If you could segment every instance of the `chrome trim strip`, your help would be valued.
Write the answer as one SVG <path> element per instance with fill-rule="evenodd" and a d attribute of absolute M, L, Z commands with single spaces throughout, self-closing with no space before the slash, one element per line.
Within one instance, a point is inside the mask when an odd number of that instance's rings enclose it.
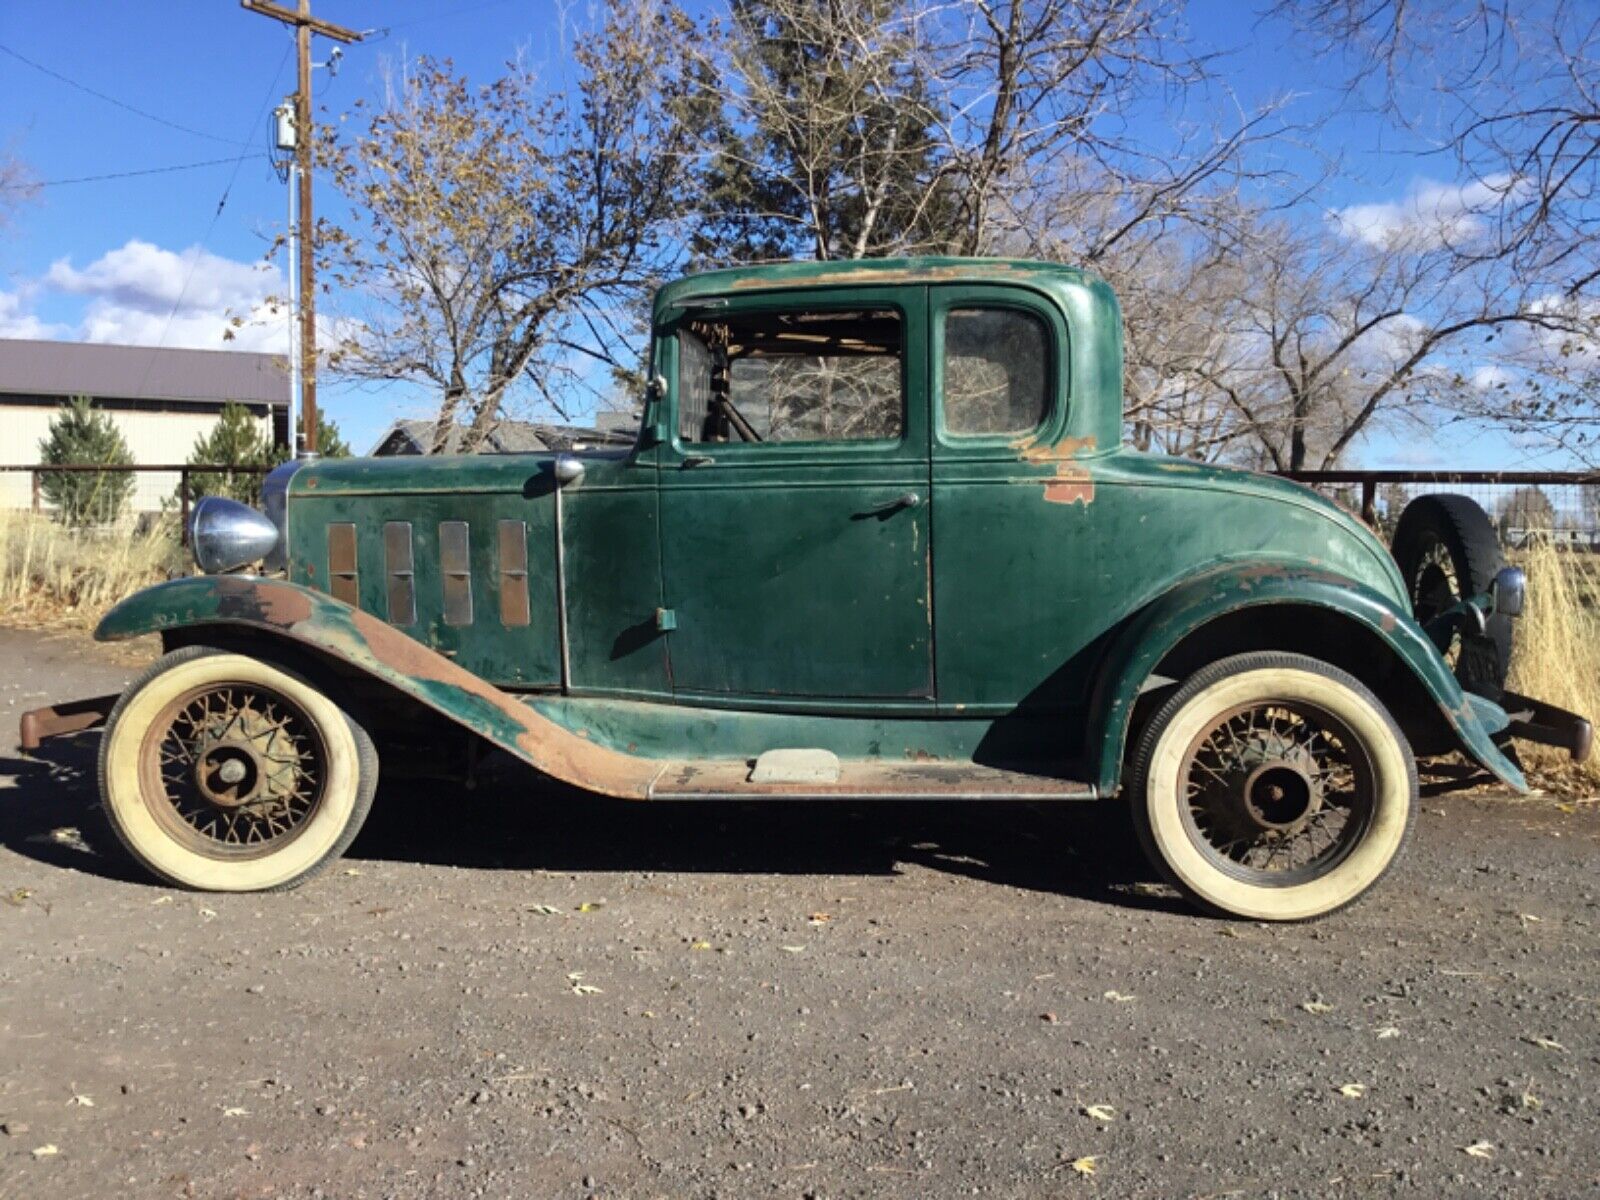
<path fill-rule="evenodd" d="M 555 583 L 557 595 L 556 611 L 560 669 L 560 686 L 563 694 L 569 693 L 571 686 L 567 610 L 566 577 L 564 547 L 564 525 L 562 491 L 561 486 L 553 488 L 555 540 Z"/>

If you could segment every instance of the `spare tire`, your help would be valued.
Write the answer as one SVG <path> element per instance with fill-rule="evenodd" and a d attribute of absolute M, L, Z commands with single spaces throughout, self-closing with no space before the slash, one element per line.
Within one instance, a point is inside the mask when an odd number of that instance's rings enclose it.
<path fill-rule="evenodd" d="M 1456 493 L 1419 496 L 1404 508 L 1392 540 L 1392 553 L 1402 573 L 1416 619 L 1423 624 L 1459 599 L 1488 591 L 1495 574 L 1505 565 L 1495 528 L 1486 512 L 1473 499 Z M 1512 620 L 1504 614 L 1489 617 L 1484 636 L 1466 635 L 1458 631 L 1436 634 L 1434 639 L 1465 690 L 1497 701 L 1505 688 L 1512 652 Z"/>

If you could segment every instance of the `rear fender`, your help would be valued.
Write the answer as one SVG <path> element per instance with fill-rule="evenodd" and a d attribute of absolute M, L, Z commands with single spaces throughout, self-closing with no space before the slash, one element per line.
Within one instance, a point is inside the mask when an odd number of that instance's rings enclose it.
<path fill-rule="evenodd" d="M 184 578 L 157 585 L 124 600 L 105 615 L 94 633 L 98 640 L 115 641 L 148 634 L 215 627 L 256 630 L 311 649 L 376 679 L 521 759 L 547 775 L 582 788 L 624 798 L 643 799 L 659 765 L 602 747 L 534 712 L 530 707 L 376 618 L 327 595 L 280 580 L 244 576 L 220 575 Z"/>
<path fill-rule="evenodd" d="M 1328 609 L 1370 630 L 1413 676 L 1434 702 L 1462 752 L 1510 786 L 1526 792 L 1524 775 L 1496 746 L 1490 735 L 1505 727 L 1505 714 L 1489 702 L 1467 695 L 1416 621 L 1377 591 L 1342 576 L 1306 568 L 1236 564 L 1214 569 L 1177 585 L 1134 615 L 1112 641 L 1096 681 L 1088 746 L 1099 746 L 1098 778 L 1102 794 L 1110 794 L 1118 783 L 1135 702 L 1159 663 L 1190 634 L 1218 617 L 1255 606 L 1290 604 Z"/>

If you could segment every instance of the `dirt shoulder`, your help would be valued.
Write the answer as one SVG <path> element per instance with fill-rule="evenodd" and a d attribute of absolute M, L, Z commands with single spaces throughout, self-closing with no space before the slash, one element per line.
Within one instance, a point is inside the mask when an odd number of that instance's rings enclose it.
<path fill-rule="evenodd" d="M 1114 1196 L 1579 1195 L 1600 1190 L 1594 1114 L 1600 1101 L 1600 814 L 1591 807 L 1454 796 L 1427 799 L 1410 855 L 1369 901 L 1317 925 L 1281 928 L 1200 919 L 1154 885 L 1115 806 L 915 805 L 633 806 L 604 802 L 504 769 L 476 789 L 386 786 L 349 860 L 306 889 L 278 896 L 199 896 L 150 885 L 117 852 L 94 807 L 92 733 L 29 761 L 15 751 L 15 712 L 43 703 L 118 688 L 138 664 L 106 658 L 85 639 L 0 630 L 5 721 L 0 756 L 0 1197 L 131 1196 Z"/>

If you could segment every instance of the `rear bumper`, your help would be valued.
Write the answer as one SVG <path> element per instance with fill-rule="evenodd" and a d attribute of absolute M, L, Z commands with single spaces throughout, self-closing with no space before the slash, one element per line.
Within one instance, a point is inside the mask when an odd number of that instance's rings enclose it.
<path fill-rule="evenodd" d="M 1592 751 L 1593 728 L 1587 719 L 1547 703 L 1506 690 L 1500 697 L 1499 705 L 1507 714 L 1508 722 L 1502 736 L 1544 744 L 1567 750 L 1575 764 L 1585 762 Z"/>
<path fill-rule="evenodd" d="M 105 722 L 118 698 L 118 693 L 23 712 L 19 724 L 19 747 L 29 752 L 37 750 L 43 739 L 80 732 L 97 727 Z"/>

